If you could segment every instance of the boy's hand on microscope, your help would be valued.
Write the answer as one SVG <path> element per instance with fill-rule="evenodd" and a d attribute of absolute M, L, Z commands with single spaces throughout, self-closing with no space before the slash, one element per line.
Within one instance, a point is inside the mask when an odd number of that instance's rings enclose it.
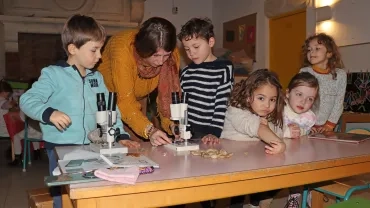
<path fill-rule="evenodd" d="M 70 117 L 64 113 L 56 110 L 51 114 L 50 119 L 51 123 L 53 123 L 58 130 L 62 131 L 64 130 L 70 125 L 71 121 Z"/>
<path fill-rule="evenodd" d="M 202 138 L 202 142 L 205 144 L 218 144 L 220 143 L 220 139 L 214 135 L 210 134 L 207 135 Z"/>
<path fill-rule="evenodd" d="M 282 141 L 271 141 L 270 140 L 269 145 L 265 145 L 265 152 L 268 154 L 278 154 L 284 152 L 286 148 L 286 144 Z"/>
<path fill-rule="evenodd" d="M 140 143 L 135 141 L 129 140 L 120 140 L 119 142 L 120 144 L 129 148 L 138 148 L 140 147 Z"/>
<path fill-rule="evenodd" d="M 164 132 L 158 129 L 155 129 L 150 135 L 149 137 L 150 141 L 153 146 L 158 146 L 166 144 L 168 144 L 172 143 L 172 140 L 169 138 L 167 136 Z"/>

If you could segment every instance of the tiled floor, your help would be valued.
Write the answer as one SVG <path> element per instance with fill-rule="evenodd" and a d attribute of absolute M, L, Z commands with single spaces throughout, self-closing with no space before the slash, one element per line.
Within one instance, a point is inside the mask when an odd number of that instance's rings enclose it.
<path fill-rule="evenodd" d="M 43 181 L 44 176 L 48 174 L 48 162 L 47 155 L 42 155 L 42 160 L 37 161 L 33 161 L 32 166 L 29 166 L 26 173 L 23 173 L 21 167 L 15 167 L 11 168 L 7 166 L 7 162 L 5 158 L 4 153 L 9 144 L 9 141 L 0 140 L 0 208 L 27 208 L 28 203 L 27 199 L 27 195 L 26 191 L 30 189 L 39 188 L 44 186 Z M 280 193 L 272 203 L 271 208 L 284 208 L 286 200 L 287 191 L 285 190 Z M 217 208 L 224 208 L 228 206 L 228 200 L 217 200 Z M 190 208 L 198 208 L 202 207 L 198 204 L 192 204 L 186 207 Z M 368 192 L 360 194 L 361 196 L 370 199 L 370 194 Z M 246 204 L 244 207 L 248 207 Z"/>

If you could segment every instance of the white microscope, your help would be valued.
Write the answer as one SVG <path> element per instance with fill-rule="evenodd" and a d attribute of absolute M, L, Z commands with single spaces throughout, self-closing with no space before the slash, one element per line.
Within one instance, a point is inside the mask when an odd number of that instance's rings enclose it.
<path fill-rule="evenodd" d="M 179 93 L 177 92 L 172 92 L 172 104 L 170 104 L 171 120 L 174 121 L 175 125 L 176 125 L 175 130 L 175 134 L 180 136 L 180 138 L 173 140 L 175 141 L 171 144 L 164 145 L 167 147 L 177 151 L 181 151 L 198 150 L 199 148 L 199 144 L 188 141 L 192 137 L 190 124 L 188 124 L 188 105 L 186 102 L 187 97 L 185 91 L 182 95 L 182 100 L 180 100 Z"/>
<path fill-rule="evenodd" d="M 89 138 L 92 142 L 90 144 L 90 149 L 95 152 L 99 152 L 101 154 L 128 153 L 128 148 L 121 145 L 115 142 L 115 138 L 118 133 L 119 135 L 119 129 L 114 129 L 114 125 L 116 122 L 116 112 L 117 94 L 113 92 L 109 92 L 108 99 L 108 107 L 107 109 L 104 93 L 97 93 L 97 105 L 98 111 L 96 114 L 96 121 L 100 128 L 99 135 L 91 136 L 100 139 L 95 140 L 91 140 L 89 136 Z"/>

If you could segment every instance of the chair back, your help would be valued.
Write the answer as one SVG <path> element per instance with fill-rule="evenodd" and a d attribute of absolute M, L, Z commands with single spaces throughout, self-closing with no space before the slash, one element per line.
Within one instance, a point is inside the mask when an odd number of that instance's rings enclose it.
<path fill-rule="evenodd" d="M 24 123 L 21 119 L 18 112 L 9 112 L 3 115 L 4 119 L 9 135 L 9 136 L 13 142 L 13 140 L 15 135 L 24 129 Z"/>
<path fill-rule="evenodd" d="M 353 129 L 346 132 L 348 133 L 361 134 L 370 135 L 370 131 L 366 129 Z"/>

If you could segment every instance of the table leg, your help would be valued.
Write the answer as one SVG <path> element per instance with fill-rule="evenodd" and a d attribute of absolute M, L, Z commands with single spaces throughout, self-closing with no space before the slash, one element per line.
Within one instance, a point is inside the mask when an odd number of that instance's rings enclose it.
<path fill-rule="evenodd" d="M 312 193 L 312 202 L 311 207 L 314 208 L 323 208 L 324 206 L 323 200 L 324 196 L 321 192 L 319 192 L 312 190 L 311 195 Z"/>
<path fill-rule="evenodd" d="M 11 139 L 11 156 L 13 162 L 15 159 L 14 147 L 14 143 Z"/>
<path fill-rule="evenodd" d="M 68 193 L 67 192 L 66 187 L 63 187 L 62 190 L 62 202 L 63 208 L 73 208 L 74 206 L 72 200 L 70 198 Z"/>

